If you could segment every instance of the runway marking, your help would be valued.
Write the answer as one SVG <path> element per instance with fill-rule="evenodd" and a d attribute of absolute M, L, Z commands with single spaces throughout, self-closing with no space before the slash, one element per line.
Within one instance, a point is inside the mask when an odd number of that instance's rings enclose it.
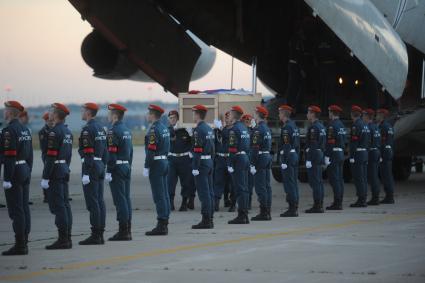
<path fill-rule="evenodd" d="M 335 224 L 326 224 L 314 227 L 309 227 L 282 232 L 261 234 L 234 239 L 212 242 L 189 245 L 178 246 L 173 248 L 161 249 L 150 251 L 137 253 L 132 255 L 119 256 L 83 262 L 64 265 L 56 268 L 48 269 L 25 273 L 0 276 L 0 281 L 17 281 L 29 279 L 49 274 L 60 273 L 67 271 L 77 270 L 102 265 L 117 263 L 122 263 L 139 259 L 169 254 L 173 254 L 184 251 L 188 251 L 213 247 L 218 247 L 230 244 L 235 244 L 243 242 L 265 239 L 276 238 L 284 236 L 299 235 L 315 232 L 320 232 L 353 226 L 361 224 L 373 224 L 391 221 L 410 219 L 425 216 L 425 211 L 409 214 L 387 215 L 378 219 L 358 220 L 353 220 Z"/>

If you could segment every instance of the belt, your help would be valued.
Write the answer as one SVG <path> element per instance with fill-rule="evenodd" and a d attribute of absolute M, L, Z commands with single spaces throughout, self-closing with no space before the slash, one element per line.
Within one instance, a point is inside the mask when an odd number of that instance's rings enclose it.
<path fill-rule="evenodd" d="M 267 151 L 260 151 L 257 153 L 261 155 L 262 154 L 268 154 L 271 152 Z"/>
<path fill-rule="evenodd" d="M 374 147 L 373 148 L 369 148 L 370 151 L 374 150 L 378 150 L 378 148 Z"/>
<path fill-rule="evenodd" d="M 100 161 L 102 161 L 102 158 L 98 157 L 93 157 L 93 160 Z M 85 161 L 84 157 L 83 159 L 82 157 L 81 162 L 84 163 Z"/>
<path fill-rule="evenodd" d="M 366 151 L 366 149 L 364 148 L 357 148 L 356 151 Z"/>
<path fill-rule="evenodd" d="M 127 160 L 116 160 L 116 164 L 118 165 L 123 164 L 129 164 L 129 161 Z"/>
<path fill-rule="evenodd" d="M 288 152 L 293 153 L 297 152 L 296 151 L 295 149 L 292 149 Z M 284 150 L 281 150 L 280 153 L 282 156 L 284 154 Z"/>
<path fill-rule="evenodd" d="M 386 145 L 385 148 L 390 149 L 391 149 L 391 146 L 390 145 Z"/>
<path fill-rule="evenodd" d="M 230 155 L 227 153 L 216 153 L 218 156 L 223 157 L 227 157 Z"/>
<path fill-rule="evenodd" d="M 163 155 L 159 156 L 154 156 L 154 160 L 160 160 L 167 159 L 167 156 Z"/>
<path fill-rule="evenodd" d="M 171 152 L 167 155 L 170 156 L 178 157 L 189 156 L 190 154 L 190 152 L 178 153 L 171 153 Z"/>
<path fill-rule="evenodd" d="M 65 164 L 66 162 L 66 160 L 57 160 L 53 163 L 58 164 Z"/>
<path fill-rule="evenodd" d="M 244 151 L 239 151 L 241 152 L 237 152 L 236 155 L 244 155 L 247 153 Z"/>
<path fill-rule="evenodd" d="M 341 148 L 336 147 L 331 150 L 338 152 L 343 151 L 343 149 Z"/>
<path fill-rule="evenodd" d="M 211 159 L 211 155 L 203 155 L 199 158 L 204 159 Z"/>
<path fill-rule="evenodd" d="M 24 160 L 19 160 L 15 162 L 15 165 L 26 164 L 26 161 Z"/>
<path fill-rule="evenodd" d="M 291 60 L 290 58 L 289 63 L 297 64 L 297 61 L 292 59 Z"/>

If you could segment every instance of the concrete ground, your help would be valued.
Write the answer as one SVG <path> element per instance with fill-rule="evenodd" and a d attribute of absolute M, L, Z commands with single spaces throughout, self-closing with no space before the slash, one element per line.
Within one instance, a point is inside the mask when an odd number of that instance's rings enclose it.
<path fill-rule="evenodd" d="M 176 212 L 171 215 L 170 234 L 165 237 L 145 237 L 144 232 L 155 225 L 155 215 L 148 180 L 142 177 L 143 148 L 136 148 L 132 188 L 134 229 L 132 242 L 108 242 L 102 246 L 78 246 L 78 242 L 89 234 L 89 221 L 83 198 L 80 182 L 80 164 L 76 154 L 72 167 L 73 173 L 70 186 L 74 219 L 73 237 L 74 245 L 73 250 L 47 251 L 44 246 L 52 242 L 56 236 L 53 216 L 49 212 L 46 204 L 41 203 L 41 189 L 39 185 L 42 167 L 37 151 L 30 196 L 34 203 L 31 207 L 33 225 L 29 244 L 30 252 L 28 256 L 0 257 L 0 281 L 45 282 L 212 282 L 398 282 L 425 282 L 425 174 L 413 174 L 409 181 L 397 183 L 396 204 L 358 209 L 347 208 L 354 199 L 354 187 L 350 184 L 346 186 L 345 210 L 341 212 L 328 212 L 322 215 L 308 215 L 303 213 L 297 218 L 288 219 L 280 218 L 279 214 L 285 207 L 282 185 L 273 181 L 273 221 L 239 226 L 228 225 L 227 221 L 236 215 L 222 210 L 215 215 L 215 230 L 195 231 L 189 228 L 200 220 L 199 201 L 194 212 Z M 13 235 L 7 211 L 4 207 L 0 212 L 0 249 L 7 249 L 13 243 Z M 115 212 L 108 186 L 106 186 L 107 216 L 107 226 L 106 237 L 111 236 L 116 230 Z M 309 207 L 312 201 L 308 185 L 300 184 L 301 199 L 300 212 Z M 326 185 L 326 205 L 331 201 L 330 187 Z M 251 216 L 257 211 L 256 203 Z M 3 195 L 0 202 L 4 202 Z"/>

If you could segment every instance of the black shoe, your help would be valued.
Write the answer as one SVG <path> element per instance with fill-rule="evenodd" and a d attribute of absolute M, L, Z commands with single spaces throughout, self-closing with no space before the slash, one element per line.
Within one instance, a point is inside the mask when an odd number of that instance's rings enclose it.
<path fill-rule="evenodd" d="M 0 208 L 5 208 L 7 206 L 5 205 L 0 203 Z"/>
<path fill-rule="evenodd" d="M 192 225 L 192 229 L 210 229 L 214 228 L 214 227 L 213 223 L 212 218 L 207 215 L 202 215 L 202 219 L 198 224 L 194 225 Z"/>
<path fill-rule="evenodd" d="M 187 208 L 191 210 L 194 210 L 194 197 L 190 197 L 187 204 Z"/>
<path fill-rule="evenodd" d="M 91 228 L 92 232 L 91 235 L 87 238 L 86 239 L 79 242 L 79 245 L 101 245 L 105 243 L 102 243 L 102 240 L 98 229 L 96 229 L 93 227 Z"/>
<path fill-rule="evenodd" d="M 298 205 L 291 205 L 290 203 L 288 210 L 281 214 L 280 213 L 280 217 L 298 217 Z"/>
<path fill-rule="evenodd" d="M 355 203 L 351 204 L 350 203 L 350 207 L 354 208 L 358 208 L 367 207 L 367 204 L 365 200 L 364 199 L 360 199 L 360 197 Z"/>
<path fill-rule="evenodd" d="M 13 246 L 8 250 L 2 252 L 3 257 L 4 256 L 23 255 L 27 255 L 28 253 L 28 248 L 27 246 L 25 237 L 15 235 L 15 245 Z"/>
<path fill-rule="evenodd" d="M 319 203 L 315 203 L 312 208 L 305 210 L 305 213 L 311 214 L 312 213 L 324 213 L 323 206 L 320 204 Z"/>
<path fill-rule="evenodd" d="M 168 233 L 168 220 L 166 220 L 158 219 L 157 226 L 153 229 L 152 230 L 145 233 L 146 236 L 160 236 L 167 235 Z"/>
<path fill-rule="evenodd" d="M 53 243 L 52 244 L 45 247 L 48 250 L 69 249 L 73 248 L 72 247 L 72 242 L 70 242 L 69 238 L 68 231 L 60 231 L 59 229 L 58 234 L 58 239 Z"/>
<path fill-rule="evenodd" d="M 394 197 L 392 196 L 385 196 L 385 198 L 379 202 L 382 204 L 394 204 L 395 202 Z"/>
<path fill-rule="evenodd" d="M 376 206 L 380 204 L 379 197 L 372 197 L 370 201 L 367 202 L 367 205 L 370 206 Z"/>
<path fill-rule="evenodd" d="M 180 212 L 187 211 L 188 209 L 187 205 L 188 201 L 188 199 L 184 197 L 183 197 L 181 205 L 179 209 Z"/>
<path fill-rule="evenodd" d="M 214 211 L 217 212 L 218 212 L 220 208 L 219 209 L 220 199 L 215 199 L 214 206 Z"/>
<path fill-rule="evenodd" d="M 99 229 L 99 234 L 101 241 L 102 246 L 104 244 L 105 244 L 104 236 L 105 228 L 103 227 Z"/>
<path fill-rule="evenodd" d="M 337 201 L 335 201 L 335 202 L 330 205 L 331 206 L 326 207 L 326 210 L 343 210 L 342 203 Z"/>
<path fill-rule="evenodd" d="M 251 218 L 251 221 L 270 221 L 271 219 L 270 215 L 269 217 L 268 209 L 260 206 L 260 213 L 257 215 Z"/>
<path fill-rule="evenodd" d="M 228 221 L 228 224 L 249 224 L 248 212 L 247 211 L 239 210 L 238 213 L 237 217 L 232 220 Z"/>
<path fill-rule="evenodd" d="M 132 240 L 131 235 L 129 232 L 128 227 L 128 223 L 124 223 L 122 224 L 120 223 L 119 227 L 119 231 L 114 235 L 107 240 L 110 241 L 128 241 Z"/>
<path fill-rule="evenodd" d="M 28 201 L 28 205 L 33 205 L 34 203 L 32 201 Z"/>

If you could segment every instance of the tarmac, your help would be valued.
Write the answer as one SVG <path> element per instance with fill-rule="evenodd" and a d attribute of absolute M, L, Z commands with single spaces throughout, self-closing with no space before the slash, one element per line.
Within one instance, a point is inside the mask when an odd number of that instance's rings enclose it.
<path fill-rule="evenodd" d="M 200 282 L 360 282 L 425 282 L 425 174 L 413 173 L 409 180 L 396 184 L 396 204 L 354 209 L 347 206 L 355 200 L 354 185 L 347 184 L 343 211 L 314 215 L 302 213 L 312 204 L 312 195 L 308 184 L 300 184 L 300 216 L 296 218 L 280 218 L 279 214 L 286 208 L 282 184 L 272 181 L 273 195 L 272 222 L 252 222 L 248 225 L 228 225 L 227 221 L 236 216 L 222 207 L 215 215 L 215 229 L 196 231 L 189 228 L 201 219 L 199 200 L 194 211 L 172 213 L 169 228 L 169 235 L 164 237 L 148 237 L 143 234 L 155 225 L 156 217 L 148 179 L 142 176 L 144 149 L 136 146 L 132 185 L 133 215 L 133 242 L 107 242 L 102 246 L 79 246 L 77 242 L 90 235 L 89 219 L 82 192 L 80 173 L 82 168 L 77 154 L 74 150 L 70 188 L 74 220 L 73 233 L 74 248 L 70 250 L 48 251 L 43 247 L 55 240 L 57 234 L 53 217 L 42 200 L 42 190 L 39 186 L 42 168 L 39 151 L 35 151 L 35 165 L 32 178 L 31 195 L 32 231 L 30 235 L 29 256 L 0 257 L 0 281 L 41 282 Z M 13 234 L 6 207 L 0 210 L 0 250 L 6 250 L 13 242 Z M 117 224 L 109 187 L 105 184 L 105 195 L 107 207 L 107 218 L 106 239 L 116 232 Z M 326 183 L 326 204 L 331 203 L 332 195 L 330 186 Z M 254 198 L 254 206 L 249 216 L 257 214 L 258 206 Z M 180 196 L 176 200 L 176 208 L 180 206 Z M 0 196 L 0 202 L 4 202 L 4 196 Z"/>

